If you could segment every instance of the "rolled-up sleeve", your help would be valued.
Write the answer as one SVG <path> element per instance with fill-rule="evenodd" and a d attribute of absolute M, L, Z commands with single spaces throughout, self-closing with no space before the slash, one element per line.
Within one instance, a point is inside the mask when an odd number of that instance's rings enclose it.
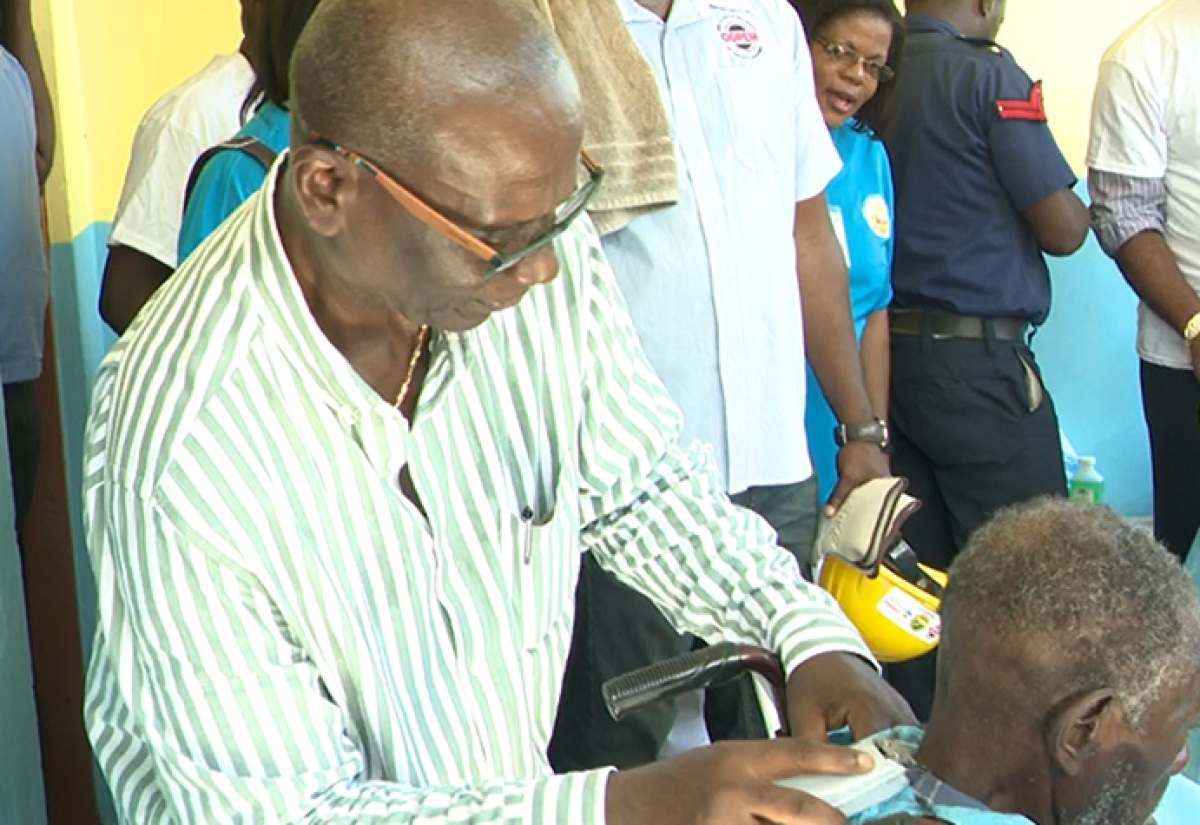
<path fill-rule="evenodd" d="M 592 322 L 586 345 L 591 356 L 586 391 L 606 401 L 587 404 L 581 439 L 581 475 L 584 486 L 584 543 L 604 568 L 651 598 L 678 629 L 711 641 L 725 640 L 765 647 L 779 654 L 788 672 L 819 653 L 846 651 L 874 661 L 861 638 L 829 594 L 803 580 L 793 556 L 776 544 L 774 531 L 756 514 L 733 505 L 724 493 L 710 449 L 697 443 L 686 449 L 677 444 L 682 416 L 644 357 L 614 281 L 597 248 L 593 262 L 600 272 L 588 312 Z"/>
<path fill-rule="evenodd" d="M 810 50 L 797 16 L 785 9 L 793 45 L 792 66 L 796 87 L 795 101 L 796 163 L 795 202 L 806 201 L 821 194 L 842 169 L 842 162 L 823 119 L 816 95 L 812 58 Z"/>
<path fill-rule="evenodd" d="M 1167 131 L 1165 127 L 1164 93 L 1142 80 L 1143 74 L 1125 65 L 1119 55 L 1109 55 L 1102 61 L 1093 102 L 1087 158 L 1089 188 L 1092 199 L 1093 228 L 1101 246 L 1111 256 L 1134 236 L 1147 231 L 1163 232 L 1165 221 L 1166 188 L 1164 182 L 1168 157 Z"/>
<path fill-rule="evenodd" d="M 1093 229 L 1104 251 L 1114 257 L 1121 246 L 1137 235 L 1148 231 L 1163 232 L 1165 224 L 1166 187 L 1163 178 L 1145 178 L 1091 169 L 1088 174 L 1089 189 L 1092 199 L 1092 217 Z"/>

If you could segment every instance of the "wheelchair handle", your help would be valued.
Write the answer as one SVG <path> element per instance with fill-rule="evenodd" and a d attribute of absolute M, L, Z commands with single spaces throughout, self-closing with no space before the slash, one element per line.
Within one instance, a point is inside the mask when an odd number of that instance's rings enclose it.
<path fill-rule="evenodd" d="M 759 647 L 723 642 L 704 649 L 650 665 L 603 682 L 601 690 L 606 706 L 614 720 L 619 721 L 630 712 L 653 702 L 673 698 L 687 692 L 725 683 L 747 672 L 757 673 L 765 678 L 771 686 L 773 698 L 783 727 L 782 734 L 787 735 L 786 694 L 785 679 L 781 663 L 775 653 Z"/>

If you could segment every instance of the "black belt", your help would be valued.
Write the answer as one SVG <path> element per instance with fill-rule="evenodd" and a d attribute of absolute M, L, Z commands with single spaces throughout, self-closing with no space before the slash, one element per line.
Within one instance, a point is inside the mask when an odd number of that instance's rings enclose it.
<path fill-rule="evenodd" d="M 1028 320 L 1012 317 L 984 317 L 966 316 L 943 310 L 915 310 L 893 309 L 890 313 L 890 329 L 892 333 L 906 335 L 930 335 L 935 338 L 956 338 L 979 339 L 993 338 L 999 340 L 1024 341 L 1029 327 Z"/>

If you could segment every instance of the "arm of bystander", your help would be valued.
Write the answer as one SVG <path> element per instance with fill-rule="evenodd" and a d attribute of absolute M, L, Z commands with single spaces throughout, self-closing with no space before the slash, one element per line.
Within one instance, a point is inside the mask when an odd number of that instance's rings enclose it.
<path fill-rule="evenodd" d="M 826 200 L 823 193 L 796 204 L 794 235 L 804 321 L 806 356 L 837 419 L 844 424 L 857 425 L 869 423 L 876 417 L 869 391 L 864 381 L 863 367 L 855 340 L 849 302 L 849 288 L 844 256 L 830 222 Z M 838 482 L 826 507 L 835 511 L 849 492 L 864 481 L 890 475 L 889 461 L 879 445 L 856 441 L 841 447 L 838 454 Z"/>
<path fill-rule="evenodd" d="M 1094 229 L 1103 249 L 1115 259 L 1127 281 L 1149 308 L 1181 334 L 1186 332 L 1190 320 L 1200 315 L 1200 298 L 1185 278 L 1165 238 L 1167 193 L 1165 177 L 1168 163 L 1167 104 L 1163 94 L 1142 80 L 1119 60 L 1106 58 L 1100 71 L 1094 99 L 1088 160 Z M 1188 343 L 1194 371 L 1200 380 L 1200 335 L 1194 335 Z"/>

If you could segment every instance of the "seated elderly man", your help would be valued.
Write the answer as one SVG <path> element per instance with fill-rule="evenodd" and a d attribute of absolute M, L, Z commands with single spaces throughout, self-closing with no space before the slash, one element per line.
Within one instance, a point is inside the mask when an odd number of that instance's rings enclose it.
<path fill-rule="evenodd" d="M 1187 735 L 1200 713 L 1200 608 L 1194 586 L 1176 559 L 1149 535 L 1104 508 L 1046 498 L 1002 511 L 975 534 L 953 565 L 943 603 L 943 637 L 932 716 L 922 737 L 917 729 L 899 729 L 876 738 L 909 764 L 910 788 L 886 803 L 852 820 L 857 823 L 885 821 L 904 813 L 965 825 L 1138 825 L 1156 812 L 1159 825 L 1192 825 L 1200 820 L 1200 789 L 1175 775 L 1188 760 Z"/>

